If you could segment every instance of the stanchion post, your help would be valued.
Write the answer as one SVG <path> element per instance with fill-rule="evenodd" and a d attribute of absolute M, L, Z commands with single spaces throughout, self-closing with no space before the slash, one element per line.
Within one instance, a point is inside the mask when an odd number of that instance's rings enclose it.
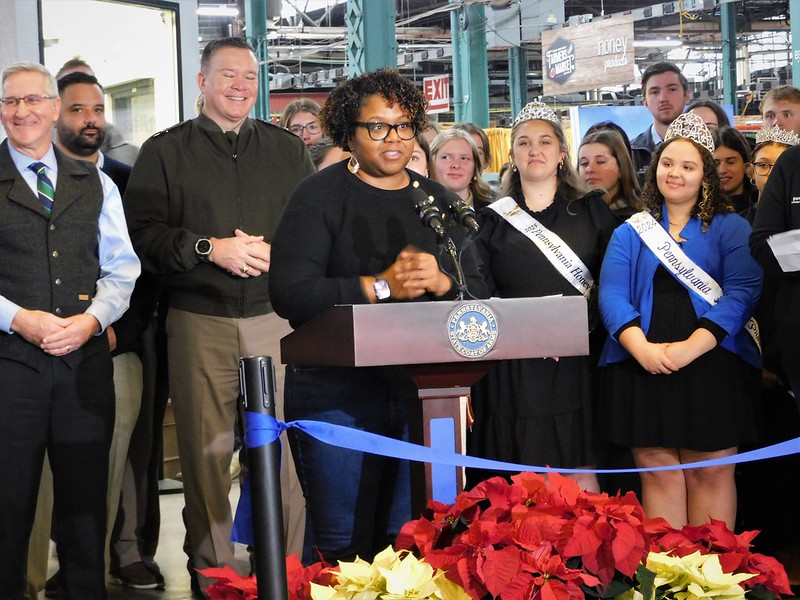
<path fill-rule="evenodd" d="M 258 596 L 260 600 L 287 600 L 288 594 L 280 482 L 280 457 L 279 440 L 258 448 L 248 449 L 248 459 L 254 534 Z M 270 357 L 259 356 L 240 358 L 239 373 L 242 399 L 246 420 L 248 412 L 264 414 L 275 417 L 275 380 L 273 363 Z"/>

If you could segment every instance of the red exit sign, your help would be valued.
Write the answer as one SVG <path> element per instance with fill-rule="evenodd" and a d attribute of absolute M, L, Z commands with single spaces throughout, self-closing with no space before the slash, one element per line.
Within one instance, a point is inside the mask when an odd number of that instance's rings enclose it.
<path fill-rule="evenodd" d="M 445 112 L 450 109 L 449 80 L 449 75 L 429 77 L 423 78 L 423 91 L 429 105 L 428 109 L 428 113 L 436 113 Z"/>

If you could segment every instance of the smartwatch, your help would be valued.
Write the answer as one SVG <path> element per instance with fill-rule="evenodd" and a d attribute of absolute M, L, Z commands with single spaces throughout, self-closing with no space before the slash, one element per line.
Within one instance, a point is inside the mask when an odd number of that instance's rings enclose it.
<path fill-rule="evenodd" d="M 194 248 L 195 252 L 200 260 L 204 262 L 210 262 L 210 254 L 213 249 L 212 241 L 208 238 L 203 237 L 199 239 L 196 243 Z"/>
<path fill-rule="evenodd" d="M 381 278 L 377 278 L 373 284 L 373 289 L 376 296 L 378 302 L 385 302 L 389 300 L 391 296 L 391 290 L 388 281 Z"/>

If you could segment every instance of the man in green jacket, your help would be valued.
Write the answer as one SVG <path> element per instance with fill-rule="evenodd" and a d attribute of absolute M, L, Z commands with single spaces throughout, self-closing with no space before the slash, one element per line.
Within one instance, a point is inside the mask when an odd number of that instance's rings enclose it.
<path fill-rule="evenodd" d="M 278 340 L 285 326 L 272 312 L 268 286 L 271 238 L 285 204 L 296 183 L 315 171 L 302 141 L 286 130 L 248 117 L 258 94 L 258 69 L 254 50 L 241 38 L 225 38 L 210 42 L 203 52 L 198 82 L 204 101 L 201 115 L 153 136 L 142 147 L 129 182 L 124 201 L 132 241 L 146 271 L 156 274 L 170 296 L 167 324 L 170 391 L 175 418 L 186 502 L 185 514 L 190 570 L 229 565 L 238 569 L 231 541 L 230 477 L 229 470 L 234 444 L 233 434 L 239 390 L 237 370 L 239 356 L 278 355 Z M 205 587 L 203 577 L 193 587 Z"/>

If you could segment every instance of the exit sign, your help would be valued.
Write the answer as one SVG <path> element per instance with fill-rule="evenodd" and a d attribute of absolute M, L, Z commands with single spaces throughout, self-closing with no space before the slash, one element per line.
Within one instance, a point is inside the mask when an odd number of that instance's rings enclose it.
<path fill-rule="evenodd" d="M 448 74 L 441 76 L 427 77 L 423 78 L 423 88 L 424 94 L 428 102 L 428 113 L 439 113 L 448 111 L 450 109 L 449 78 Z"/>

